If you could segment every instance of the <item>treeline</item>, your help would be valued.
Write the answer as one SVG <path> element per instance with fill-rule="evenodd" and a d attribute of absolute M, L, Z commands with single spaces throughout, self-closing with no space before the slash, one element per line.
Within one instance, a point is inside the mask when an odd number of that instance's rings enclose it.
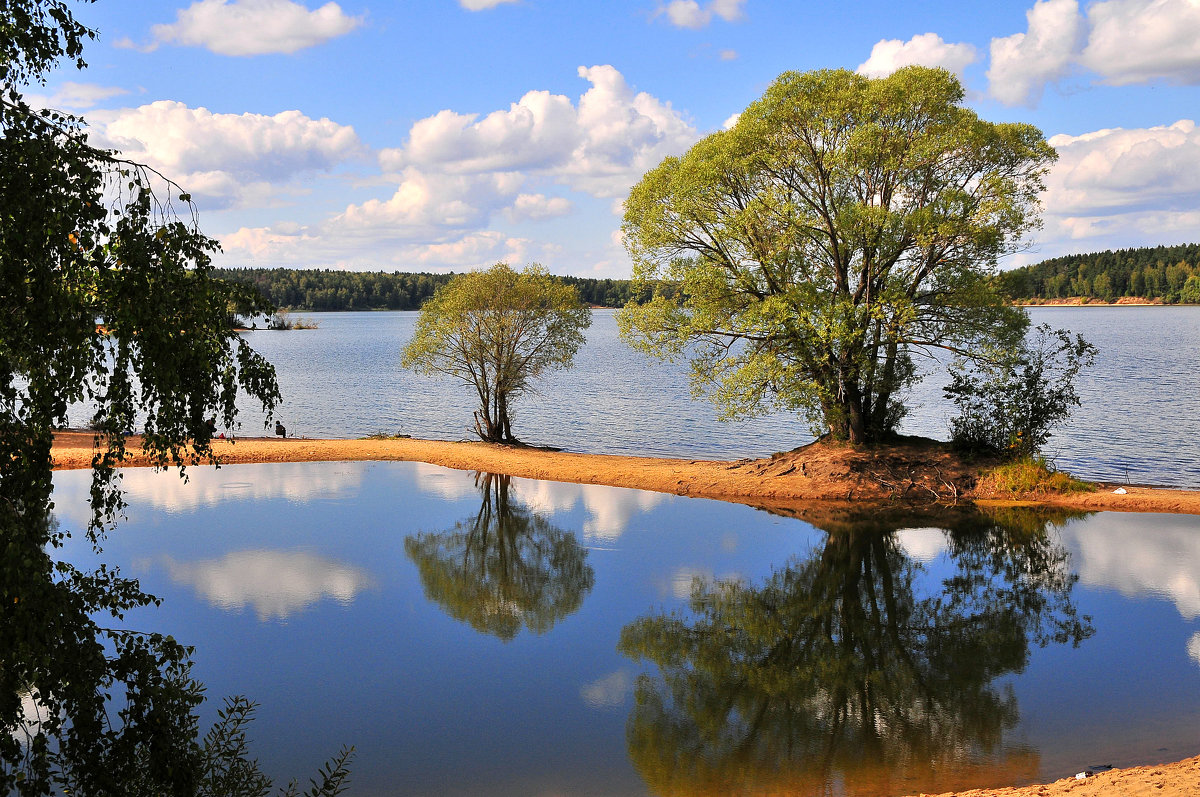
<path fill-rule="evenodd" d="M 362 272 L 321 269 L 255 268 L 223 269 L 225 279 L 253 285 L 276 307 L 297 311 L 400 310 L 418 310 L 437 288 L 449 281 L 454 274 Z M 633 283 L 629 280 L 600 279 L 566 276 L 561 279 L 577 288 L 584 302 L 598 307 L 622 307 L 633 297 Z"/>
<path fill-rule="evenodd" d="M 1167 303 L 1200 303 L 1200 244 L 1135 248 L 1054 258 L 1000 274 L 999 278 L 1006 293 L 1015 300 L 1046 300 L 1079 297 L 1111 301 L 1126 297 L 1135 297 Z"/>

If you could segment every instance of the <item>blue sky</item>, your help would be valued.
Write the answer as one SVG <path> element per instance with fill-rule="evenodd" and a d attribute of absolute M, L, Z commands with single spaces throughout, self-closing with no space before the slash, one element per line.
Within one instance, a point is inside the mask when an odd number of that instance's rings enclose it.
<path fill-rule="evenodd" d="M 1044 226 L 1007 265 L 1094 249 L 1200 241 L 1200 106 L 1200 0 L 1039 0 L 1035 2 L 860 2 L 848 4 L 754 0 L 413 0 L 409 2 L 278 0 L 101 0 L 77 7 L 78 18 L 101 33 L 86 51 L 87 70 L 59 69 L 38 92 L 42 102 L 85 115 L 96 141 L 163 170 L 197 197 L 203 230 L 223 242 L 218 264 L 458 272 L 500 261 L 544 263 L 553 273 L 626 278 L 631 267 L 618 238 L 621 201 L 643 172 L 725 125 L 784 71 L 841 67 L 879 76 L 909 62 L 946 67 L 963 77 L 970 106 L 986 119 L 1037 124 L 1061 153 L 1044 198 Z"/>

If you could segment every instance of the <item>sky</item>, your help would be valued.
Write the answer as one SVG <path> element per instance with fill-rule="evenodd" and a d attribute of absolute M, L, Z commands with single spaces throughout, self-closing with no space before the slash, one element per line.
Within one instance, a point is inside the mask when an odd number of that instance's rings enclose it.
<path fill-rule="evenodd" d="M 729 124 L 783 72 L 840 67 L 879 77 L 910 63 L 945 67 L 961 76 L 970 108 L 986 120 L 1037 125 L 1060 154 L 1043 194 L 1043 225 L 1003 267 L 1107 248 L 1200 242 L 1200 0 L 1040 0 L 1036 2 L 735 0 L 350 0 L 320 4 L 310 0 L 103 0 L 74 6 L 78 18 L 100 34 L 85 50 L 86 70 L 63 66 L 29 92 L 37 102 L 85 116 L 92 140 L 163 171 L 193 195 L 204 231 L 222 243 L 217 265 L 439 272 L 537 262 L 557 274 L 625 279 L 632 268 L 620 240 L 621 202 L 645 171 Z"/>

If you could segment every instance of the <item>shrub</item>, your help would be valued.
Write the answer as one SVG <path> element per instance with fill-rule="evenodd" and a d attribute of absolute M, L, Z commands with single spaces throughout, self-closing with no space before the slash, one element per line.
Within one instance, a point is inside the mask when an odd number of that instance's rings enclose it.
<path fill-rule="evenodd" d="M 1072 337 L 1066 330 L 1052 330 L 1044 324 L 1037 327 L 1016 350 L 993 360 L 971 362 L 960 360 L 953 365 L 951 382 L 943 392 L 959 407 L 960 415 L 951 421 L 952 440 L 958 448 L 974 452 L 997 455 L 1008 460 L 1030 459 L 1036 455 L 1049 438 L 1053 428 L 1067 419 L 1072 408 L 1080 403 L 1074 384 L 1080 369 L 1093 363 L 1096 349 L 1079 336 Z"/>

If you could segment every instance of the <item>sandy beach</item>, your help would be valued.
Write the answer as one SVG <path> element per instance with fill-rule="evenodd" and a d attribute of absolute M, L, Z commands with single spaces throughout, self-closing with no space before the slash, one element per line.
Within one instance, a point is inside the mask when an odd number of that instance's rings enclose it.
<path fill-rule="evenodd" d="M 840 445 L 814 444 L 766 459 L 733 461 L 657 458 L 575 453 L 527 447 L 417 439 L 317 439 L 241 438 L 214 441 L 214 454 L 223 465 L 252 463 L 380 460 L 424 462 L 462 470 L 476 470 L 544 480 L 623 487 L 745 503 L 784 504 L 811 500 L 855 502 L 903 499 L 919 502 L 948 497 L 986 504 L 1034 503 L 1087 510 L 1200 514 L 1200 491 L 1100 483 L 1094 492 L 1039 496 L 1034 500 L 1001 500 L 973 492 L 974 471 L 935 446 L 922 449 L 882 446 L 867 452 Z M 56 469 L 90 468 L 94 449 L 92 432 L 64 431 L 56 433 L 53 454 Z M 125 466 L 143 466 L 150 463 L 140 452 L 141 440 L 136 436 L 128 439 L 129 456 Z"/>
<path fill-rule="evenodd" d="M 985 504 L 1018 503 L 977 496 L 971 491 L 974 473 L 939 448 L 880 448 L 868 452 L 837 445 L 815 444 L 766 459 L 729 461 L 672 459 L 586 454 L 514 446 L 404 438 L 375 440 L 243 438 L 215 441 L 214 453 L 222 464 L 372 460 L 419 461 L 456 469 L 485 471 L 535 479 L 625 487 L 744 503 L 783 506 L 814 500 L 862 503 L 902 499 L 931 501 L 933 492 Z M 1068 778 L 1050 784 L 955 792 L 960 797 L 1051 797 L 1070 794 L 1074 797 L 1137 797 L 1141 795 L 1200 795 L 1200 756 L 1196 759 L 1103 772 L 1082 779 Z M 1101 485 L 1093 492 L 1046 496 L 1020 502 L 1091 510 L 1200 514 L 1200 491 L 1121 485 Z M 55 434 L 54 463 L 57 469 L 90 468 L 94 451 L 92 432 L 64 431 Z M 124 466 L 149 465 L 140 452 L 141 441 L 135 437 L 127 441 L 131 453 Z"/>

